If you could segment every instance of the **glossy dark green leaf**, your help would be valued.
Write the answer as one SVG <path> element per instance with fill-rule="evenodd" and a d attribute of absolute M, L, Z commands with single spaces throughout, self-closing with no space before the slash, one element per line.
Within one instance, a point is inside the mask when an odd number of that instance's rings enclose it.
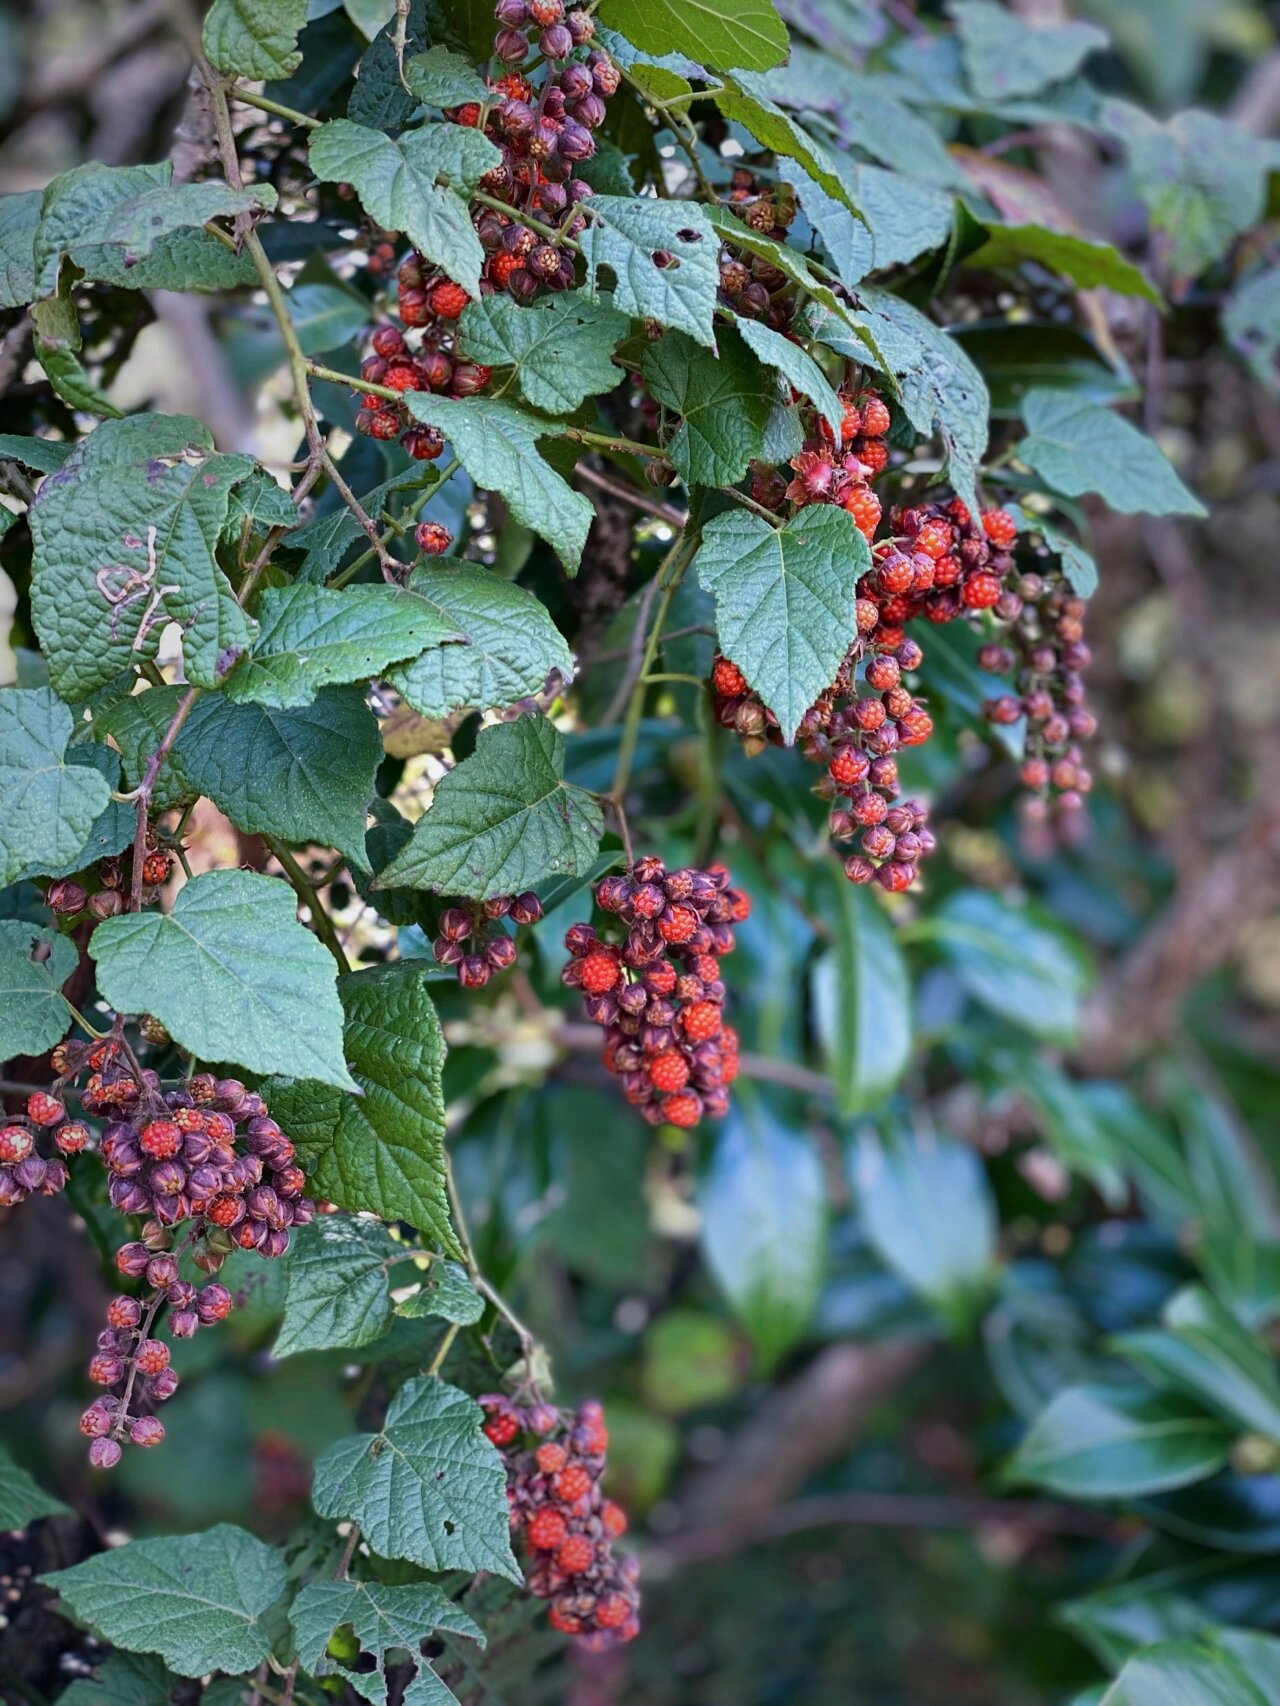
<path fill-rule="evenodd" d="M 1032 1424 L 1006 1469 L 1011 1482 L 1034 1484 L 1065 1497 L 1089 1500 L 1134 1498 L 1179 1487 L 1209 1476 L 1225 1464 L 1232 1434 L 1200 1407 L 1179 1397 L 1136 1387 L 1081 1385 L 1058 1394 Z"/>
<path fill-rule="evenodd" d="M 849 884 L 837 870 L 824 887 L 824 912 L 833 926 L 833 944 L 814 961 L 811 979 L 814 1024 L 842 1112 L 851 1114 L 873 1107 L 896 1087 L 909 1060 L 913 1032 L 911 987 L 907 969 L 888 914 L 869 889 Z"/>

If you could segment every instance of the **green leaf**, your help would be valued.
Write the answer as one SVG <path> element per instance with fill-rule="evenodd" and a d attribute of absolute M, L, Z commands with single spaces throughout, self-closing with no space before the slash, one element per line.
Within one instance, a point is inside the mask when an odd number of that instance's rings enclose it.
<path fill-rule="evenodd" d="M 588 395 L 611 391 L 622 380 L 622 372 L 609 358 L 629 329 L 629 319 L 603 303 L 593 302 L 580 293 L 556 296 L 540 307 L 520 307 L 507 295 L 494 293 L 467 305 L 459 322 L 460 345 L 465 356 L 493 367 L 514 366 L 520 390 L 531 405 L 550 414 L 570 415 Z"/>
<path fill-rule="evenodd" d="M 1165 125 L 1128 103 L 1111 99 L 1103 104 L 1101 124 L 1126 147 L 1132 173 L 1176 283 L 1185 284 L 1223 256 L 1237 237 L 1257 224 L 1263 215 L 1269 165 L 1263 142 L 1215 114 L 1196 110 L 1178 113 Z"/>
<path fill-rule="evenodd" d="M 34 351 L 54 392 L 74 410 L 115 418 L 121 411 L 104 395 L 87 374 L 78 356 L 82 343 L 77 313 L 68 295 L 57 294 L 31 305 L 31 318 L 35 334 Z"/>
<path fill-rule="evenodd" d="M 1246 361 L 1252 374 L 1264 386 L 1273 393 L 1280 389 L 1280 367 L 1276 364 L 1280 353 L 1280 268 L 1269 268 L 1240 283 L 1229 294 L 1222 315 L 1223 332 L 1231 345 Z"/>
<path fill-rule="evenodd" d="M 1101 1706 L 1266 1706 L 1275 1696 L 1258 1690 L 1231 1658 L 1185 1642 L 1170 1642 L 1157 1645 L 1131 1658 L 1102 1699 Z"/>
<path fill-rule="evenodd" d="M 848 514 L 836 506 L 814 504 L 776 530 L 758 516 L 737 510 L 715 517 L 706 525 L 693 567 L 702 586 L 715 594 L 717 628 L 721 647 L 778 718 L 785 741 L 792 742 L 803 714 L 834 678 L 855 632 L 854 603 L 856 584 L 871 562 L 867 545 Z"/>
<path fill-rule="evenodd" d="M 1226 1423 L 1280 1442 L 1280 1376 L 1266 1347 L 1203 1287 L 1192 1285 L 1178 1292 L 1165 1306 L 1163 1320 L 1166 1331 L 1142 1330 L 1121 1335 L 1113 1341 L 1114 1348 L 1135 1364 L 1147 1378 L 1188 1395 Z"/>
<path fill-rule="evenodd" d="M 1222 1424 L 1182 1398 L 1138 1388 L 1080 1384 L 1060 1392 L 1033 1423 L 1010 1462 L 1007 1473 L 1011 1481 L 1033 1483 L 1065 1497 L 1087 1500 L 1126 1498 L 1183 1486 L 1215 1472 L 1227 1459 L 1231 1434 Z"/>
<path fill-rule="evenodd" d="M 651 396 L 683 418 L 668 447 L 673 464 L 687 485 L 728 486 L 743 478 L 751 461 L 762 454 L 769 417 L 777 396 L 776 388 L 738 333 L 728 328 L 720 332 L 718 353 L 703 349 L 683 332 L 671 332 L 645 351 L 641 370 Z"/>
<path fill-rule="evenodd" d="M 465 642 L 466 634 L 432 602 L 405 589 L 382 586 L 356 586 L 340 591 L 302 583 L 266 589 L 258 607 L 259 632 L 251 656 L 243 659 L 227 680 L 223 697 L 237 703 L 250 702 L 282 708 L 308 706 L 322 686 L 378 679 L 390 665 L 412 659 L 447 642 Z"/>
<path fill-rule="evenodd" d="M 485 173 L 501 162 L 499 151 L 479 130 L 443 122 L 404 134 L 398 141 L 345 118 L 326 123 L 310 133 L 309 158 L 312 170 L 321 181 L 350 183 L 368 214 L 387 230 L 404 232 L 421 254 L 475 296 L 479 296 L 484 253 L 472 224 L 466 199 Z"/>
<path fill-rule="evenodd" d="M 466 103 L 484 103 L 492 100 L 492 92 L 471 61 L 463 55 L 443 46 L 434 46 L 425 52 L 406 59 L 404 67 L 405 79 L 416 98 L 425 104 L 442 109 L 454 107 Z"/>
<path fill-rule="evenodd" d="M 334 350 L 347 343 L 370 322 L 371 309 L 365 300 L 346 287 L 320 281 L 305 281 L 297 284 L 286 294 L 285 301 L 300 345 L 306 355 L 313 356 Z M 297 521 L 294 513 L 289 521 Z"/>
<path fill-rule="evenodd" d="M 1171 1640 L 1192 1640 L 1211 1634 L 1220 1625 L 1193 1600 L 1163 1585 L 1180 1581 L 1176 1573 L 1162 1573 L 1157 1579 L 1142 1578 L 1098 1591 L 1064 1605 L 1058 1613 L 1060 1621 L 1095 1653 L 1108 1670 L 1117 1670 L 1140 1649 Z"/>
<path fill-rule="evenodd" d="M 52 930 L 15 920 L 4 920 L 0 922 L 0 1036 L 7 1058 L 44 1053 L 64 1037 L 72 1021 L 60 990 L 77 966 L 78 956 L 74 943 Z"/>
<path fill-rule="evenodd" d="M 834 944 L 814 962 L 811 983 L 814 1022 L 827 1071 L 835 1083 L 841 1113 L 848 1115 L 876 1106 L 896 1087 L 909 1061 L 913 1029 L 910 979 L 888 915 L 869 890 L 849 884 L 837 870 L 823 884 L 823 909 L 833 925 Z"/>
<path fill-rule="evenodd" d="M 1199 1257 L 1206 1276 L 1215 1291 L 1246 1326 L 1256 1329 L 1268 1326 L 1280 1316 L 1280 1245 L 1253 1238 L 1245 1228 L 1235 1231 L 1206 1231 L 1201 1240 Z"/>
<path fill-rule="evenodd" d="M 0 433 L 0 461 L 12 460 L 41 473 L 50 473 L 61 467 L 75 449 L 72 443 L 57 440 Z"/>
<path fill-rule="evenodd" d="M 215 695 L 197 700 L 182 730 L 177 747 L 183 776 L 197 793 L 208 795 L 235 825 L 246 832 L 269 834 L 295 844 L 313 843 L 338 849 L 356 867 L 367 869 L 364 844 L 368 806 L 374 795 L 377 769 L 384 755 L 377 722 L 359 688 L 324 689 L 309 706 L 285 710 L 256 704 L 235 704 Z"/>
<path fill-rule="evenodd" d="M 851 1171 L 861 1223 L 875 1252 L 891 1271 L 957 1325 L 965 1325 L 992 1279 L 996 1257 L 997 1216 L 994 1200 L 982 1163 L 972 1150 L 944 1138 L 907 1132 L 887 1146 L 873 1133 L 863 1137 L 852 1154 Z"/>
<path fill-rule="evenodd" d="M 768 96 L 768 79 L 758 73 L 738 70 L 723 87 L 706 91 L 726 118 L 741 125 L 765 148 L 776 154 L 780 160 L 794 159 L 809 178 L 820 185 L 824 194 L 847 211 L 850 217 L 861 222 L 862 210 L 836 160 L 785 111 Z"/>
<path fill-rule="evenodd" d="M 953 227 L 954 200 L 951 194 L 910 177 L 856 160 L 845 160 L 839 166 L 848 196 L 863 215 L 859 219 L 801 169 L 785 163 L 779 169 L 784 180 L 794 188 L 805 214 L 820 237 L 843 284 L 852 287 L 870 273 L 905 264 L 946 243 Z"/>
<path fill-rule="evenodd" d="M 395 1314 L 408 1318 L 439 1318 L 460 1325 L 473 1325 L 482 1318 L 485 1307 L 484 1300 L 462 1268 L 453 1262 L 435 1261 L 418 1289 L 395 1303 Z"/>
<path fill-rule="evenodd" d="M 445 1180 L 444 1105 L 440 1078 L 446 1049 L 422 965 L 408 960 L 352 973 L 338 980 L 345 1017 L 345 1049 L 360 1095 L 339 1094 L 321 1082 L 279 1083 L 271 1097 L 272 1110 L 294 1140 L 316 1191 L 351 1212 L 368 1211 L 387 1221 L 403 1220 L 417 1227 L 431 1245 L 458 1257 L 461 1253 L 450 1224 Z"/>
<path fill-rule="evenodd" d="M 1024 261 L 1033 261 L 1085 288 L 1101 287 L 1126 295 L 1141 297 L 1158 305 L 1162 299 L 1159 292 L 1142 271 L 1124 258 L 1112 245 L 1034 224 L 989 226 L 985 241 L 965 258 L 965 265 L 974 269 L 993 270 L 1014 268 Z"/>
<path fill-rule="evenodd" d="M 319 1516 L 356 1521 L 370 1546 L 386 1558 L 404 1558 L 429 1570 L 489 1571 L 519 1584 L 521 1577 L 510 1549 L 505 1467 L 496 1449 L 481 1431 L 482 1411 L 469 1396 L 432 1376 L 409 1381 L 393 1399 L 380 1435 L 359 1435 L 330 1447 L 316 1464 L 312 1500 Z"/>
<path fill-rule="evenodd" d="M 216 69 L 250 80 L 280 81 L 297 70 L 303 59 L 296 40 L 307 19 L 307 0 L 215 0 L 204 20 L 202 39 L 205 56 Z"/>
<path fill-rule="evenodd" d="M 543 420 L 510 403 L 482 397 L 464 400 L 450 400 L 419 391 L 406 394 L 413 418 L 436 427 L 447 437 L 460 462 L 478 486 L 501 494 L 514 518 L 549 541 L 570 574 L 576 573 L 595 512 L 590 500 L 573 489 L 543 458 L 537 448 L 539 439 L 558 435 L 563 429 L 560 423 Z"/>
<path fill-rule="evenodd" d="M 576 674 L 572 653 L 541 601 L 531 592 L 483 567 L 461 561 L 450 569 L 426 564 L 413 571 L 407 586 L 445 622 L 465 635 L 469 643 L 428 648 L 412 662 L 391 671 L 387 679 L 415 711 L 427 717 L 444 717 L 456 710 L 504 708 L 525 697 L 542 694 L 554 676 L 567 686 Z"/>
<path fill-rule="evenodd" d="M 702 1247 L 709 1269 L 755 1345 L 762 1369 L 767 1371 L 803 1334 L 813 1314 L 825 1270 L 827 1220 L 823 1170 L 812 1142 L 786 1127 L 762 1096 L 737 1095 L 728 1117 L 718 1126 L 712 1162 L 698 1189 Z"/>
<path fill-rule="evenodd" d="M 759 321 L 741 317 L 737 323 L 737 329 L 743 341 L 759 360 L 779 372 L 790 386 L 812 402 L 819 415 L 826 419 L 838 441 L 842 429 L 843 411 L 839 398 L 819 366 L 798 344 Z"/>
<path fill-rule="evenodd" d="M 347 1579 L 340 1581 L 313 1581 L 297 1595 L 289 1612 L 302 1665 L 313 1677 L 342 1676 L 366 1698 L 375 1701 L 388 1700 L 387 1652 L 409 1653 L 415 1674 L 398 1697 L 408 1706 L 445 1706 L 456 1699 L 421 1656 L 423 1643 L 433 1631 L 442 1630 L 485 1644 L 483 1630 L 436 1585 L 423 1582 L 390 1586 Z M 352 1672 L 330 1655 L 328 1648 L 335 1631 L 350 1626 L 362 1651 L 372 1653 L 377 1661 L 373 1671 Z"/>
<path fill-rule="evenodd" d="M 289 1254 L 285 1308 L 272 1356 L 282 1358 L 308 1350 L 361 1346 L 379 1338 L 391 1324 L 392 1308 L 388 1290 L 388 1270 L 392 1264 L 411 1258 L 412 1251 L 394 1239 L 381 1223 L 344 1216 L 321 1216 L 295 1233 Z"/>
<path fill-rule="evenodd" d="M 80 1677 L 59 1697 L 59 1706 L 152 1706 L 153 1702 L 166 1701 L 176 1683 L 173 1674 L 154 1656 L 112 1652 L 92 1678 Z M 202 1706 L 232 1706 L 211 1699 L 211 1689 L 202 1694 Z M 243 1706 L 238 1699 L 233 1706 Z"/>
<path fill-rule="evenodd" d="M 1034 94 L 1073 75 L 1089 55 L 1108 46 L 1107 33 L 1093 24 L 1081 22 L 1047 25 L 1028 22 L 993 0 L 950 0 L 949 10 L 956 21 L 966 78 L 980 99 L 1001 100 Z"/>
<path fill-rule="evenodd" d="M 857 294 L 869 327 L 897 385 L 902 404 L 913 426 L 925 435 L 938 430 L 948 459 L 950 479 L 957 493 L 976 515 L 979 509 L 974 482 L 988 440 L 989 400 L 984 379 L 959 343 L 926 316 L 901 299 L 881 290 L 863 287 Z"/>
<path fill-rule="evenodd" d="M 212 219 L 274 207 L 277 194 L 268 184 L 238 190 L 219 180 L 172 185 L 172 161 L 137 167 L 112 167 L 94 163 L 78 166 L 53 178 L 43 193 L 40 223 L 34 237 L 33 258 L 36 292 L 44 297 L 56 290 L 61 262 L 65 255 L 91 279 L 103 269 L 115 280 L 148 258 L 157 244 L 184 228 L 201 227 Z"/>
<path fill-rule="evenodd" d="M 718 251 L 715 233 L 705 211 L 695 203 L 597 194 L 582 206 L 590 219 L 579 240 L 587 271 L 587 294 L 599 295 L 601 266 L 609 269 L 614 277 L 614 303 L 622 312 L 682 331 L 710 348 L 716 344 L 713 322 L 719 284 Z M 654 255 L 672 256 L 672 265 L 656 266 Z"/>
<path fill-rule="evenodd" d="M 1037 1062 L 1024 1092 L 1042 1117 L 1045 1138 L 1064 1165 L 1093 1184 L 1105 1203 L 1114 1210 L 1122 1209 L 1127 1197 L 1126 1162 L 1132 1171 L 1134 1158 L 1127 1145 L 1138 1141 L 1128 1128 L 1114 1129 L 1101 1117 L 1097 1101 L 1088 1093 L 1093 1087 L 1080 1084 L 1047 1062 Z"/>
<path fill-rule="evenodd" d="M 73 727 L 72 712 L 49 687 L 0 691 L 0 887 L 29 870 L 40 872 L 64 865 L 78 856 L 97 821 L 110 805 L 110 783 L 90 759 L 81 764 L 74 750 L 69 760 L 65 750 Z"/>
<path fill-rule="evenodd" d="M 115 1645 L 129 1651 L 157 1653 L 178 1676 L 197 1677 L 216 1669 L 236 1673 L 253 1669 L 269 1654 L 271 1640 L 263 1616 L 286 1589 L 286 1571 L 281 1554 L 238 1527 L 220 1524 L 203 1533 L 133 1541 L 40 1579 L 56 1590 L 72 1613 L 95 1627 Z"/>
<path fill-rule="evenodd" d="M 646 54 L 682 54 L 721 71 L 738 68 L 763 72 L 783 62 L 788 52 L 787 28 L 769 0 L 604 0 L 598 12 L 603 22 L 616 28 Z"/>
<path fill-rule="evenodd" d="M 1097 589 L 1099 577 L 1096 561 L 1089 552 L 1059 529 L 1038 518 L 1033 524 L 1043 537 L 1046 546 L 1058 556 L 1064 573 L 1074 592 L 1082 598 L 1090 598 Z"/>
<path fill-rule="evenodd" d="M 1028 912 L 984 891 L 965 890 L 950 897 L 927 924 L 927 936 L 936 939 L 968 994 L 994 1014 L 1037 1036 L 1067 1041 L 1078 1028 L 1080 1002 L 1089 979 L 1067 940 Z"/>
<path fill-rule="evenodd" d="M 1198 499 L 1189 491 L 1155 443 L 1127 421 L 1094 402 L 1071 393 L 1037 389 L 1026 394 L 1020 408 L 1029 433 L 1016 448 L 1016 456 L 1043 478 L 1052 490 L 1070 498 L 1097 492 L 1112 509 L 1122 513 L 1183 514 L 1204 517 L 1208 512 Z"/>
<path fill-rule="evenodd" d="M 248 457 L 214 453 L 208 429 L 187 417 L 140 416 L 104 423 L 79 444 L 62 469 L 44 480 L 29 511 L 35 555 L 31 608 L 56 689 L 76 700 L 115 680 L 127 666 L 154 658 L 166 620 L 181 626 L 187 679 L 197 686 L 214 686 L 250 641 L 254 627 L 238 605 L 214 554 L 227 517 L 229 489 L 254 468 Z"/>
<path fill-rule="evenodd" d="M 231 1061 L 258 1073 L 302 1072 L 327 1084 L 349 1089 L 354 1084 L 344 1065 L 340 1006 L 335 989 L 336 967 L 326 948 L 297 921 L 293 892 L 282 882 L 238 869 L 199 874 L 179 892 L 170 914 L 146 913 L 113 917 L 98 924 L 89 943 L 103 996 L 118 1012 L 154 1014 L 178 1044 L 205 1061 Z"/>
<path fill-rule="evenodd" d="M 30 1475 L 15 1462 L 6 1451 L 0 1448 L 0 1531 L 6 1532 L 25 1527 L 29 1523 L 54 1514 L 66 1513 L 68 1507 L 59 1500 L 44 1492 Z"/>
<path fill-rule="evenodd" d="M 34 238 L 39 224 L 42 191 L 34 190 L 0 196 L 0 308 L 26 307 L 37 295 L 33 257 Z"/>
<path fill-rule="evenodd" d="M 492 725 L 480 731 L 474 752 L 437 783 L 430 810 L 418 821 L 408 845 L 379 876 L 375 888 L 406 886 L 479 900 L 517 893 L 553 878 L 574 874 L 595 859 L 603 829 L 601 813 L 594 796 L 564 780 L 564 736 L 541 716 L 522 716 L 512 723 Z"/>

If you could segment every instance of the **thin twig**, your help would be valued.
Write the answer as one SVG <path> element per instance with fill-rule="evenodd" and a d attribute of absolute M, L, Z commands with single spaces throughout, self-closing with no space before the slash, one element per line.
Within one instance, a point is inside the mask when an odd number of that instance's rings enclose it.
<path fill-rule="evenodd" d="M 574 470 L 577 477 L 639 510 L 667 523 L 682 532 L 688 519 L 686 513 L 622 481 L 580 462 Z"/>

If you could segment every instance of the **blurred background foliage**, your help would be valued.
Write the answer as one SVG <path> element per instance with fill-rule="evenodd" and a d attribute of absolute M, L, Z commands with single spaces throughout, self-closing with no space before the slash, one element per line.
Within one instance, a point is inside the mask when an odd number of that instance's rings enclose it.
<path fill-rule="evenodd" d="M 1132 1655 L 1126 1701 L 1163 1701 L 1160 1643 L 1177 1642 L 1185 1674 L 1207 1665 L 1222 1706 L 1280 1700 L 1280 1563 L 1280 1197 L 1275 1116 L 1280 1065 L 1280 273 L 1277 256 L 1280 7 L 1253 0 L 1024 0 L 1009 9 L 1042 22 L 1094 21 L 1110 38 L 1082 76 L 1001 94 L 1002 58 L 967 64 L 938 7 L 899 0 L 784 0 L 800 48 L 787 76 L 831 78 L 830 133 L 910 176 L 924 136 L 943 139 L 1002 215 L 1105 238 L 1147 265 L 1174 298 L 1168 313 L 1097 291 L 1071 295 L 1032 263 L 1000 268 L 971 219 L 925 283 L 990 381 L 997 428 L 1037 384 L 1137 404 L 1143 422 L 1212 509 L 1205 523 L 1082 510 L 1102 577 L 1089 617 L 1099 734 L 1088 840 L 1053 851 L 1026 845 L 1010 803 L 1011 760 L 959 727 L 985 693 L 963 637 L 929 635 L 931 661 L 949 660 L 935 737 L 908 782 L 935 794 L 941 844 L 923 897 L 885 908 L 833 876 L 809 779 L 792 753 L 747 760 L 686 716 L 647 725 L 636 778 L 679 859 L 701 838 L 709 754 L 721 771 L 735 875 L 756 902 L 729 968 L 749 1071 L 733 1114 L 715 1134 L 653 1136 L 612 1094 L 591 1054 L 556 1051 L 506 992 L 484 1007 L 442 982 L 454 1157 L 480 1260 L 551 1348 L 563 1392 L 606 1399 L 616 1492 L 633 1508 L 646 1574 L 646 1637 L 624 1653 L 540 1670 L 522 1631 L 451 1682 L 463 1700 L 721 1706 L 791 1702 L 982 1706 L 1096 1701 Z M 279 1538 L 303 1516 L 310 1464 L 385 1372 L 350 1351 L 271 1361 L 283 1274 L 244 1270 L 254 1300 L 221 1332 L 180 1347 L 170 1443 L 130 1458 L 109 1490 L 83 1483 L 76 1433 L 83 1341 L 96 1329 L 103 1289 L 92 1242 L 69 1236 L 63 1204 L 36 1200 L 0 1232 L 0 1432 L 16 1457 L 74 1498 L 100 1536 L 240 1521 Z M 167 0 L 30 0 L 0 5 L 0 191 L 29 188 L 85 158 L 120 163 L 165 156 L 183 104 L 188 58 L 167 27 Z M 117 303 L 97 292 L 111 395 L 209 419 L 221 445 L 287 461 L 296 435 L 266 387 L 280 351 L 253 306 L 188 297 Z M 315 4 L 305 76 L 343 75 L 385 7 Z M 68 1676 L 41 1649 L 44 1623 L 0 1625 L 0 1694 L 53 1699 Z M 368 319 L 358 290 L 317 268 L 323 349 L 346 347 Z M 559 1004 L 559 935 L 586 904 L 579 893 L 539 933 L 533 995 Z M 32 431 L 35 392 L 6 336 L 0 427 Z M 582 780 L 611 769 L 613 730 L 571 739 L 569 768 Z M 497 560 L 555 598 L 549 566 L 509 529 Z M 230 827 L 202 807 L 192 855 L 226 859 Z M 426 1324 L 401 1321 L 394 1354 L 415 1361 Z M 17 570 L 0 578 L 0 617 L 23 606 Z M 616 614 L 602 649 L 625 647 L 635 601 Z M 695 639 L 664 667 L 706 669 Z M 603 666 L 583 696 L 611 694 Z"/>

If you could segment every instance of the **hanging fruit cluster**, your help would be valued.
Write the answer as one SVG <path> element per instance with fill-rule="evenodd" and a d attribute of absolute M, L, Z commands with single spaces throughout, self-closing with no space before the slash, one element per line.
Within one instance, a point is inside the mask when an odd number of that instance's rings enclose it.
<path fill-rule="evenodd" d="M 142 1298 L 124 1294 L 112 1300 L 88 1376 L 107 1390 L 82 1414 L 81 1431 L 91 1440 L 90 1461 L 99 1468 L 117 1464 L 124 1443 L 153 1447 L 163 1439 L 165 1430 L 153 1410 L 178 1389 L 167 1343 L 154 1336 L 164 1310 L 171 1336 L 182 1339 L 227 1316 L 232 1306 L 231 1291 L 216 1282 L 199 1286 L 184 1277 L 178 1258 L 186 1256 L 197 1271 L 212 1276 L 237 1246 L 271 1259 L 286 1252 L 292 1227 L 305 1225 L 315 1213 L 291 1142 L 268 1112 L 263 1098 L 237 1081 L 198 1072 L 182 1087 L 162 1092 L 155 1072 L 141 1070 L 120 1040 L 108 1039 L 89 1044 L 63 1043 L 51 1055 L 57 1090 L 88 1073 L 80 1099 L 85 1112 L 106 1119 L 98 1146 L 107 1169 L 109 1201 L 124 1214 L 145 1217 L 140 1238 L 124 1244 L 115 1254 L 118 1272 L 145 1287 Z M 69 1120 L 57 1095 L 36 1092 L 27 1101 L 29 1126 L 48 1129 L 63 1156 L 76 1155 L 92 1147 L 92 1131 L 82 1120 Z M 11 1170 L 19 1187 L 34 1156 L 28 1126 L 15 1121 L 0 1129 L 0 1149 L 23 1150 Z M 36 1188 L 49 1194 L 67 1181 L 65 1162 L 50 1159 Z"/>
<path fill-rule="evenodd" d="M 730 875 L 723 865 L 667 871 L 661 860 L 645 856 L 623 874 L 603 877 L 595 888 L 596 905 L 628 927 L 621 943 L 603 940 L 589 924 L 571 925 L 565 940 L 572 958 L 561 974 L 565 984 L 583 991 L 585 1015 L 605 1031 L 604 1064 L 621 1078 L 625 1097 L 649 1123 L 693 1127 L 702 1117 L 718 1118 L 728 1110 L 728 1088 L 738 1073 L 737 1033 L 722 1020 L 725 991 L 719 959 L 734 948 L 733 925 L 749 916 L 749 897 L 730 886 Z"/>
<path fill-rule="evenodd" d="M 508 1478 L 508 1500 L 512 1529 L 522 1541 L 527 1557 L 526 1585 L 531 1593 L 550 1602 L 550 1625 L 594 1652 L 631 1640 L 639 1633 L 638 1563 L 632 1556 L 615 1556 L 612 1543 L 627 1530 L 626 1513 L 601 1492 L 608 1440 L 602 1405 L 589 1399 L 570 1414 L 543 1404 L 520 1406 L 502 1394 L 487 1394 L 479 1400 L 486 1415 L 483 1431 L 505 1456 Z"/>
<path fill-rule="evenodd" d="M 477 200 L 473 205 L 473 223 L 486 257 L 481 280 L 481 294 L 501 291 L 526 304 L 544 291 L 565 291 L 576 284 L 575 242 L 586 221 L 575 208 L 593 192 L 574 171 L 596 153 L 595 132 L 605 118 L 605 100 L 617 90 L 620 75 L 602 48 L 583 52 L 595 32 L 587 10 L 566 11 L 560 0 L 498 0 L 493 51 L 496 66 L 488 80 L 492 99 L 484 105 L 466 103 L 447 112 L 454 123 L 483 130 L 502 158 L 481 180 L 480 191 L 512 209 L 503 213 Z M 401 263 L 397 276 L 398 327 L 390 323 L 378 327 L 360 371 L 364 382 L 397 392 L 424 391 L 454 398 L 470 397 L 488 388 L 491 370 L 460 353 L 457 323 L 470 298 L 463 287 L 442 275 L 416 251 Z M 371 391 L 362 397 L 356 429 L 379 440 L 397 438 L 412 457 L 428 461 L 440 455 L 444 440 L 433 427 L 413 424 L 404 405 Z M 441 554 L 451 542 L 441 529 L 417 540 L 427 554 Z M 547 69 L 536 90 L 529 76 L 540 64 Z"/>
<path fill-rule="evenodd" d="M 499 896 L 484 902 L 456 904 L 445 908 L 439 917 L 439 933 L 432 944 L 436 963 L 455 967 L 459 983 L 465 988 L 480 988 L 487 984 L 494 972 L 507 969 L 515 963 L 517 950 L 515 937 L 493 930 L 498 921 L 508 917 L 517 925 L 532 925 L 542 918 L 542 904 L 534 893 L 528 892 L 515 896 Z"/>

